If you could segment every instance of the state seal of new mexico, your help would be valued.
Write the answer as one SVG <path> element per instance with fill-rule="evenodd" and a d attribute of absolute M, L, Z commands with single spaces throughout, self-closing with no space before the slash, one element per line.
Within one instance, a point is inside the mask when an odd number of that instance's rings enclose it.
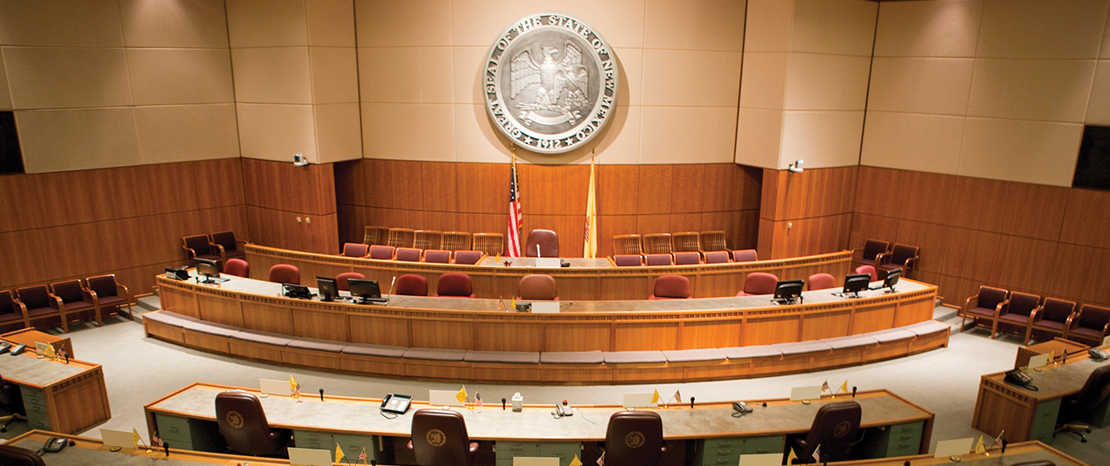
<path fill-rule="evenodd" d="M 482 83 L 486 109 L 500 131 L 520 146 L 536 152 L 554 154 L 570 151 L 594 137 L 605 127 L 615 109 L 619 79 L 615 54 L 606 41 L 591 27 L 577 18 L 561 14 L 546 13 L 529 16 L 512 25 L 494 42 L 488 54 Z"/>

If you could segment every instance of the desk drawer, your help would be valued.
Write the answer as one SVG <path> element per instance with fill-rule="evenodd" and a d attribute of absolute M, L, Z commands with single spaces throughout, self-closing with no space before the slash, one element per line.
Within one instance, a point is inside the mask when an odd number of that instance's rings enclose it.
<path fill-rule="evenodd" d="M 1056 421 L 1057 420 L 1062 399 L 1058 398 L 1057 399 L 1038 403 L 1031 428 L 1029 440 L 1037 440 L 1047 444 L 1051 444 Z"/>
<path fill-rule="evenodd" d="M 293 430 L 294 445 L 299 448 L 309 448 L 330 450 L 334 458 L 335 443 L 332 434 L 325 433 L 314 431 L 307 431 Z M 343 452 L 347 455 L 351 453 L 347 451 Z M 358 454 L 356 451 L 355 455 L 356 459 Z"/>
<path fill-rule="evenodd" d="M 527 457 L 535 457 L 540 456 L 540 445 L 536 442 L 497 441 L 495 444 L 496 448 L 496 457 L 499 462 L 506 459 L 510 461 L 514 457 L 524 456 Z"/>
<path fill-rule="evenodd" d="M 24 405 L 31 405 L 46 406 L 45 399 L 42 391 L 37 389 L 20 386 L 20 392 Z"/>
<path fill-rule="evenodd" d="M 374 459 L 380 462 L 386 460 L 383 454 L 379 450 L 379 439 L 375 436 L 365 436 L 345 434 L 332 434 L 333 441 L 341 446 L 346 456 L 353 458 L 358 458 L 364 447 L 369 459 Z M 334 451 L 334 444 L 331 449 Z"/>
<path fill-rule="evenodd" d="M 157 427 L 157 434 L 165 441 L 170 443 L 173 448 L 192 450 L 191 434 L 187 419 L 183 418 L 155 413 L 155 420 Z"/>
<path fill-rule="evenodd" d="M 882 427 L 869 428 L 862 432 L 863 438 L 860 444 L 853 448 L 853 452 L 857 452 L 861 458 L 881 458 L 916 455 L 919 453 L 924 427 L 924 421 L 918 421 Z"/>
<path fill-rule="evenodd" d="M 33 413 L 28 409 L 27 416 L 29 425 L 31 429 L 52 430 L 50 420 L 48 415 L 40 413 Z"/>
<path fill-rule="evenodd" d="M 784 436 L 769 436 L 767 437 L 747 437 L 707 439 L 702 441 L 697 453 L 695 464 L 704 466 L 719 465 L 734 465 L 738 463 L 740 455 L 749 454 L 778 453 L 783 452 Z"/>

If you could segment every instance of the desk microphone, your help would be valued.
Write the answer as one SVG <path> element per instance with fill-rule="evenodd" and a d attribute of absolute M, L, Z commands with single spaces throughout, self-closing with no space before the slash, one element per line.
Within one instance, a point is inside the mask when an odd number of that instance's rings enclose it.
<path fill-rule="evenodd" d="M 537 254 L 537 258 L 542 258 L 542 256 L 540 252 L 540 245 L 538 244 L 536 244 Z"/>
<path fill-rule="evenodd" d="M 321 402 L 324 402 L 324 389 L 320 388 L 322 389 L 319 389 L 320 398 Z"/>
<path fill-rule="evenodd" d="M 396 278 L 396 275 L 394 275 L 391 281 L 391 284 L 388 295 L 386 296 L 391 297 L 392 295 L 392 290 L 393 290 Z M 388 304 L 388 300 L 387 298 L 386 304 Z"/>
<path fill-rule="evenodd" d="M 169 455 L 169 444 L 163 441 L 162 444 L 164 449 L 165 455 L 167 458 Z"/>
<path fill-rule="evenodd" d="M 691 396 L 690 399 L 690 406 L 692 410 L 694 407 L 695 397 Z"/>
<path fill-rule="evenodd" d="M 856 396 L 857 388 L 858 387 L 854 386 L 852 388 L 852 397 L 855 398 Z"/>
<path fill-rule="evenodd" d="M 502 404 L 502 410 L 506 410 L 506 398 L 502 398 L 501 400 Z"/>

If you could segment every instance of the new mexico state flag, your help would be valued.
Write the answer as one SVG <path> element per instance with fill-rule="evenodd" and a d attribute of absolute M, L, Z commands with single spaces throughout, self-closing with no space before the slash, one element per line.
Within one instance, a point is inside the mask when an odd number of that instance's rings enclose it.
<path fill-rule="evenodd" d="M 583 258 L 595 258 L 597 250 L 597 236 L 598 230 L 596 212 L 595 189 L 595 166 L 593 160 L 591 160 L 591 169 L 585 221 Z"/>

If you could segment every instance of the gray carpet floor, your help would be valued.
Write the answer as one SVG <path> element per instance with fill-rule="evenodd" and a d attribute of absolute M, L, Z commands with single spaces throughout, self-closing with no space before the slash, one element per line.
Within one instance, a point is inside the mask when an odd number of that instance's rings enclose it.
<path fill-rule="evenodd" d="M 970 427 L 980 375 L 1011 369 L 1020 340 L 1013 336 L 991 340 L 986 330 L 971 330 L 953 334 L 948 347 L 904 358 L 849 368 L 767 378 L 674 384 L 640 385 L 565 386 L 466 384 L 467 393 L 480 393 L 485 400 L 497 400 L 519 391 L 527 404 L 552 404 L 567 398 L 572 404 L 619 404 L 624 393 L 658 390 L 665 397 L 680 389 L 684 399 L 693 396 L 699 401 L 741 400 L 788 397 L 791 387 L 819 385 L 826 380 L 833 388 L 845 381 L 861 390 L 886 388 L 937 414 L 930 450 L 941 440 L 985 435 L 988 439 L 998 433 L 982 433 Z M 259 378 L 285 380 L 292 374 L 308 394 L 323 388 L 327 394 L 369 397 L 379 397 L 391 392 L 411 394 L 418 399 L 428 399 L 428 389 L 458 390 L 460 383 L 380 378 L 290 368 L 223 357 L 144 337 L 141 324 L 121 318 L 110 318 L 103 327 L 72 326 L 69 335 L 79 359 L 103 365 L 112 414 L 111 420 L 80 434 L 99 439 L 99 428 L 145 431 L 144 405 L 193 382 L 205 382 L 236 386 L 257 387 Z M 1089 443 L 1080 443 L 1077 437 L 1062 435 L 1053 442 L 1053 446 L 1092 465 L 1108 464 L 1110 456 L 1110 429 L 1096 429 L 1089 437 Z M 2 439 L 18 434 L 25 423 L 17 423 Z"/>

